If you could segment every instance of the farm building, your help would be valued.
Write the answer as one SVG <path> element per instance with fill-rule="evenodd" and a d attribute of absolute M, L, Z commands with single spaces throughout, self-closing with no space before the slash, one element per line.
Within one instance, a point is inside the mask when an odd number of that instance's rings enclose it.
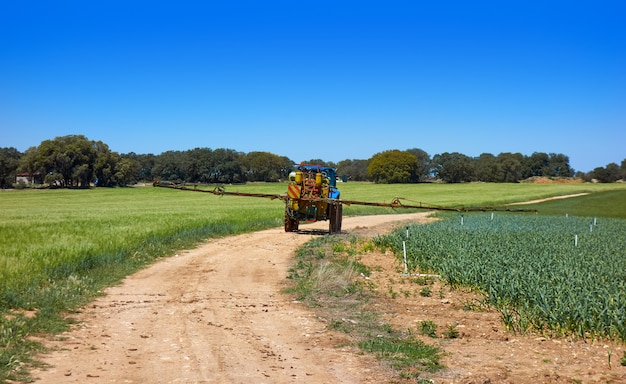
<path fill-rule="evenodd" d="M 44 175 L 40 172 L 36 172 L 32 173 L 24 172 L 25 173 L 20 173 L 16 174 L 16 183 L 23 183 L 27 185 L 32 184 L 43 184 L 44 179 Z"/>

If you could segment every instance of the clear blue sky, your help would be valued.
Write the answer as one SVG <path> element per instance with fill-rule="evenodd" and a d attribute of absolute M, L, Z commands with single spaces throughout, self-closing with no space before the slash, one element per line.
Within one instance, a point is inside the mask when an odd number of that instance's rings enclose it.
<path fill-rule="evenodd" d="M 0 6 L 0 147 L 14 147 L 21 151 L 58 136 L 78 133 L 103 142 L 116 152 L 155 153 L 199 147 L 234 149 L 241 152 L 268 151 L 298 162 L 315 158 L 336 162 L 345 159 L 366 159 L 383 150 L 421 148 L 431 155 L 456 151 L 473 157 L 485 152 L 562 153 L 570 157 L 570 165 L 581 172 L 626 159 L 626 1 L 501 1 L 323 1 L 236 1 L 66 1 L 52 1 L 4 1 Z"/>

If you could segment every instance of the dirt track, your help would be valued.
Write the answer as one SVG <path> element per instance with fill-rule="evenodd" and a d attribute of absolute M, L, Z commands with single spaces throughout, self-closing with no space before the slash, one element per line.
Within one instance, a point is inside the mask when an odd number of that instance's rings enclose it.
<path fill-rule="evenodd" d="M 349 349 L 337 349 L 324 324 L 301 304 L 292 302 L 288 295 L 280 293 L 296 248 L 315 236 L 315 232 L 304 234 L 286 233 L 281 228 L 210 241 L 197 248 L 163 260 L 128 278 L 120 285 L 107 290 L 106 295 L 85 308 L 78 317 L 80 325 L 50 345 L 59 349 L 44 359 L 52 367 L 47 370 L 35 372 L 34 377 L 46 383 L 260 383 L 325 382 L 360 383 L 384 381 L 383 373 L 372 370 L 377 364 L 372 357 L 358 355 Z M 420 216 L 416 214 L 344 218 L 343 228 L 348 231 L 356 226 L 370 226 Z M 304 231 L 327 228 L 327 222 L 303 226 Z"/>

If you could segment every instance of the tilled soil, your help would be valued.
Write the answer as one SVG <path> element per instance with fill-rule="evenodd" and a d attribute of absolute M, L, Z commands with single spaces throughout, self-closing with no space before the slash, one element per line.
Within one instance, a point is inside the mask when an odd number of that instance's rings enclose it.
<path fill-rule="evenodd" d="M 327 223 L 303 225 L 301 233 L 286 233 L 280 228 L 214 240 L 160 261 L 126 279 L 119 285 L 106 290 L 105 295 L 84 308 L 75 316 L 78 323 L 72 330 L 44 343 L 55 351 L 41 357 L 49 367 L 32 372 L 38 383 L 381 383 L 405 382 L 373 357 L 345 344 L 343 335 L 328 329 L 315 312 L 282 292 L 295 249 L 328 227 Z M 416 332 L 422 319 L 438 323 L 440 331 L 453 323 L 460 332 L 458 339 L 424 338 L 426 342 L 440 346 L 446 353 L 443 363 L 448 368 L 431 377 L 437 383 L 626 383 L 626 367 L 619 364 L 625 347 L 621 345 L 509 334 L 503 327 L 496 312 L 463 310 L 463 304 L 472 299 L 471 293 L 452 291 L 435 283 L 432 297 L 423 297 L 415 293 L 419 287 L 408 277 L 402 276 L 400 267 L 391 254 L 371 253 L 361 257 L 374 271 L 369 279 L 380 293 L 377 304 L 388 320 L 396 326 Z M 343 218 L 344 232 L 367 236 L 385 232 L 400 221 L 421 221 L 427 213 Z M 390 296 L 391 291 L 404 293 Z M 609 367 L 608 353 L 613 357 Z"/>

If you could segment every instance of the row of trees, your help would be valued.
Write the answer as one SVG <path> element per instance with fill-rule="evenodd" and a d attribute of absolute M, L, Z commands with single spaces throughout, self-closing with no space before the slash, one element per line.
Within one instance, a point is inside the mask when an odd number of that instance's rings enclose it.
<path fill-rule="evenodd" d="M 107 145 L 100 141 L 91 141 L 81 135 L 71 135 L 43 141 L 38 147 L 31 147 L 20 157 L 16 171 L 20 173 L 45 175 L 44 183 L 61 187 L 88 187 L 95 182 L 102 186 L 125 186 L 137 180 L 139 167 L 136 162 L 115 152 L 111 151 Z"/>
<path fill-rule="evenodd" d="M 39 145 L 21 153 L 14 148 L 0 148 L 0 188 L 8 188 L 15 184 L 17 173 L 45 175 L 42 181 L 47 185 L 62 187 L 87 187 L 93 185 L 105 187 L 130 185 L 139 181 L 164 180 L 210 183 L 240 183 L 250 181 L 265 181 L 272 182 L 286 179 L 295 166 L 291 159 L 266 152 L 243 153 L 230 149 L 197 148 L 185 151 L 168 151 L 159 155 L 130 153 L 122 154 L 111 151 L 104 142 L 88 140 L 84 135 L 70 135 L 44 141 Z M 482 154 L 477 157 L 471 157 L 457 152 L 437 154 L 431 157 L 425 151 L 416 148 L 403 151 L 397 150 L 384 151 L 367 160 L 345 160 L 335 163 L 314 159 L 306 162 L 337 167 L 337 175 L 356 181 L 372 181 L 378 183 L 413 183 L 437 179 L 445 182 L 454 183 L 475 181 L 492 182 L 515 182 L 532 177 L 573 177 L 574 173 L 567 156 L 562 154 L 537 152 L 527 156 L 518 153 Z M 596 179 L 602 182 L 611 182 L 626 178 L 626 158 L 619 167 L 615 162 L 586 173 L 576 174 L 586 180 Z"/>
<path fill-rule="evenodd" d="M 24 153 L 20 153 L 14 148 L 0 148 L 0 188 L 8 188 L 16 182 L 16 174 L 24 173 L 29 175 L 40 174 L 45 175 L 42 181 L 46 184 L 59 187 L 87 187 L 94 185 L 101 187 L 126 186 L 141 181 L 149 181 L 155 179 L 210 183 L 237 183 L 249 181 L 276 181 L 286 179 L 294 164 L 290 159 L 265 152 L 251 152 L 246 154 L 229 149 L 220 149 L 198 148 L 186 151 L 168 151 L 156 156 L 151 154 L 141 155 L 133 153 L 121 154 L 111 151 L 107 145 L 100 141 L 92 141 L 81 135 L 69 135 L 43 141 L 39 146 L 30 148 Z"/>
<path fill-rule="evenodd" d="M 611 163 L 604 167 L 599 167 L 588 173 L 576 172 L 569 166 L 569 158 L 562 154 L 537 152 L 527 156 L 517 153 L 501 153 L 496 155 L 485 153 L 477 157 L 471 157 L 457 152 L 437 154 L 431 157 L 421 149 L 411 149 L 406 151 L 392 150 L 379 153 L 368 160 L 344 160 L 338 164 L 338 174 L 346 172 L 355 180 L 369 180 L 378 183 L 408 183 L 435 180 L 452 183 L 479 181 L 486 182 L 516 182 L 534 177 L 565 178 L 576 176 L 586 181 L 612 182 L 626 178 L 626 159 L 622 160 L 621 167 L 615 163 Z"/>

